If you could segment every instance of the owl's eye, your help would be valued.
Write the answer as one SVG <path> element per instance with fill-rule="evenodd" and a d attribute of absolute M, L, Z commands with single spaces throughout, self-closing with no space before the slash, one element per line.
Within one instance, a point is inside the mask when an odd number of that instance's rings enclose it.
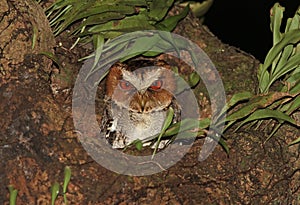
<path fill-rule="evenodd" d="M 129 82 L 125 80 L 120 80 L 119 83 L 120 87 L 125 90 L 129 90 L 133 88 L 133 85 Z"/>
<path fill-rule="evenodd" d="M 161 80 L 157 80 L 153 82 L 150 87 L 151 90 L 159 90 L 162 86 L 162 81 Z"/>

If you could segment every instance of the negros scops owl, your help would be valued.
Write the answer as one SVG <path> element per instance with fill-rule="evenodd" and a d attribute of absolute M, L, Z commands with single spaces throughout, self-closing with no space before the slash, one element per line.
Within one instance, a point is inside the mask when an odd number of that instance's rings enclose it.
<path fill-rule="evenodd" d="M 106 80 L 106 91 L 105 95 L 106 102 L 105 121 L 107 132 L 106 136 L 113 148 L 123 148 L 138 139 L 144 141 L 152 139 L 160 133 L 166 117 L 167 111 L 171 105 L 175 112 L 173 122 L 178 121 L 180 114 L 180 110 L 175 98 L 174 97 L 174 93 L 176 89 L 176 83 L 174 74 L 172 71 L 170 66 L 163 61 L 143 61 L 134 61 L 128 64 L 116 63 L 111 67 Z"/>

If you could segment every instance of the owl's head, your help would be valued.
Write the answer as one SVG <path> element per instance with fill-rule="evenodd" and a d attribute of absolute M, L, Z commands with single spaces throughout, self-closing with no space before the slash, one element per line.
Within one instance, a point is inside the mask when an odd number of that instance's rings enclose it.
<path fill-rule="evenodd" d="M 165 63 L 161 61 L 157 61 L 153 66 L 149 66 L 136 69 L 132 66 L 120 63 L 117 63 L 112 66 L 106 80 L 106 96 L 114 103 L 121 107 L 125 108 L 130 111 L 141 113 L 148 113 L 165 109 L 171 104 L 173 98 L 173 94 L 176 88 L 176 84 L 173 72 L 171 71 L 170 66 Z"/>

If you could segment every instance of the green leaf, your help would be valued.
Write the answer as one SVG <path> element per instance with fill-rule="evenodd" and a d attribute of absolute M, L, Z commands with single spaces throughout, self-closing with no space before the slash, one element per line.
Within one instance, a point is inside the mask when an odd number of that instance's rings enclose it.
<path fill-rule="evenodd" d="M 297 67 L 300 63 L 300 53 L 291 57 L 284 66 L 280 68 L 278 66 L 278 68 L 270 80 L 267 84 L 266 88 L 269 89 L 272 84 L 277 80 L 282 77 L 286 74 L 292 71 L 297 68 Z M 300 33 L 300 30 L 299 31 Z"/>
<path fill-rule="evenodd" d="M 300 81 L 299 79 L 297 83 L 290 91 L 291 94 L 296 94 L 300 92 Z"/>
<path fill-rule="evenodd" d="M 231 108 L 238 103 L 245 101 L 248 101 L 252 96 L 253 98 L 253 94 L 252 93 L 248 91 L 244 91 L 244 92 L 237 93 L 232 96 L 231 99 L 227 102 L 226 106 L 226 110 L 230 109 Z"/>
<path fill-rule="evenodd" d="M 94 64 L 92 70 L 96 66 L 101 56 L 103 48 L 104 42 L 104 38 L 103 36 L 99 34 L 95 34 L 94 36 L 93 34 L 93 43 L 95 50 L 95 55 Z"/>
<path fill-rule="evenodd" d="M 114 56 L 109 55 L 109 60 L 105 60 L 105 56 L 103 59 L 104 60 L 102 64 L 97 66 L 94 68 L 90 70 L 85 79 L 86 80 L 96 72 L 97 72 L 108 64 L 115 62 L 121 58 L 123 57 L 124 53 L 122 52 L 127 46 L 130 42 L 130 41 L 127 37 L 126 40 L 121 42 L 119 41 L 115 42 L 115 41 L 105 43 L 103 48 L 103 52 L 108 52 L 114 54 Z M 98 79 L 100 80 L 96 82 L 97 86 L 101 81 L 101 79 Z"/>
<path fill-rule="evenodd" d="M 163 52 L 152 51 L 148 51 L 144 53 L 142 53 L 143 56 L 148 57 L 154 57 L 162 53 Z M 157 50 L 156 48 L 155 50 Z"/>
<path fill-rule="evenodd" d="M 123 61 L 124 61 L 140 54 L 142 54 L 146 52 L 151 50 L 160 40 L 159 36 L 157 35 L 155 35 L 150 37 L 146 36 L 147 37 L 141 37 L 134 41 L 134 42 L 130 49 L 126 49 L 128 50 L 125 52 L 130 54 L 125 56 L 120 60 Z"/>
<path fill-rule="evenodd" d="M 295 14 L 293 18 L 288 18 L 287 21 L 285 32 L 295 29 L 299 29 L 300 25 L 300 7 L 299 7 Z"/>
<path fill-rule="evenodd" d="M 155 154 L 156 154 L 159 144 L 161 140 L 161 138 L 165 132 L 172 122 L 174 114 L 174 111 L 172 107 L 170 107 L 167 112 L 166 117 L 166 118 L 163 125 L 160 133 L 156 142 L 156 145 L 152 155 L 152 159 L 153 159 Z"/>
<path fill-rule="evenodd" d="M 55 21 L 58 22 L 62 21 L 62 22 L 58 30 L 55 31 L 56 35 L 60 33 L 69 26 L 73 23 L 79 20 L 83 20 L 83 19 L 97 14 L 101 14 L 105 16 L 107 12 L 117 12 L 124 15 L 133 14 L 136 12 L 134 7 L 130 6 L 122 5 L 116 5 L 115 3 L 111 2 L 105 2 L 107 3 L 101 2 L 86 2 L 88 3 L 84 3 L 80 4 L 78 3 L 67 12 L 58 19 Z"/>
<path fill-rule="evenodd" d="M 266 67 L 262 64 L 260 64 L 258 69 L 258 73 L 259 87 L 261 93 L 267 93 L 268 91 L 267 86 L 270 79 L 270 76 L 268 71 L 268 67 Z"/>
<path fill-rule="evenodd" d="M 275 75 L 271 76 L 268 72 L 268 68 L 283 50 L 286 46 L 293 44 L 295 44 L 300 41 L 300 29 L 295 29 L 297 30 L 293 30 L 286 32 L 288 33 L 283 34 L 281 41 L 279 41 L 276 45 L 271 48 L 266 57 L 265 60 L 264 64 L 259 67 L 258 75 L 260 92 L 264 93 L 268 93 L 269 88 L 272 84 L 274 82 L 278 79 L 278 76 L 282 76 L 282 73 L 286 73 L 293 69 L 295 65 L 298 61 L 298 56 L 290 58 L 284 68 L 280 67 L 277 66 L 272 68 L 272 72 Z M 289 48 L 287 48 L 286 52 L 287 52 L 284 57 L 285 58 L 287 58 L 289 53 Z M 284 62 L 285 60 L 284 58 L 280 64 L 281 66 Z"/>
<path fill-rule="evenodd" d="M 171 48 L 172 48 L 176 51 L 178 56 L 180 56 L 180 52 L 178 47 L 174 40 L 174 39 L 171 33 L 169 32 L 159 32 L 158 35 L 160 36 L 164 43 L 170 44 L 170 46 L 167 45 L 163 47 L 166 49 L 170 47 Z"/>
<path fill-rule="evenodd" d="M 100 2 L 98 3 L 100 4 L 95 4 L 95 3 L 87 5 L 88 8 L 84 9 L 82 7 L 79 14 L 78 12 L 77 16 L 74 16 L 73 22 L 77 21 L 77 20 L 93 16 L 94 15 L 99 14 L 106 15 L 108 11 L 109 12 L 114 12 L 125 15 L 131 14 L 135 14 L 136 12 L 135 8 L 133 6 L 129 6 L 120 4 L 116 4 L 113 2 L 104 4 Z"/>
<path fill-rule="evenodd" d="M 179 21 L 186 17 L 189 11 L 189 7 L 187 5 L 182 12 L 180 14 L 169 17 L 165 19 L 161 22 L 157 24 L 156 25 L 155 27 L 160 30 L 171 31 L 175 28 Z"/>
<path fill-rule="evenodd" d="M 59 193 L 59 184 L 56 182 L 52 185 L 51 190 L 51 205 L 55 205 L 55 201 Z"/>
<path fill-rule="evenodd" d="M 65 205 L 69 204 L 68 203 L 66 196 L 67 188 L 71 178 L 71 170 L 69 166 L 66 166 L 64 172 L 64 178 L 63 189 L 63 193 L 64 201 Z"/>
<path fill-rule="evenodd" d="M 196 128 L 203 129 L 208 128 L 211 122 L 212 121 L 208 118 L 207 118 L 200 120 L 191 119 L 187 118 L 188 119 L 184 119 L 181 121 L 171 125 L 165 132 L 163 136 L 167 137 L 169 136 L 177 135 L 180 130 L 181 132 L 194 130 Z"/>
<path fill-rule="evenodd" d="M 293 45 L 287 45 L 284 49 L 282 53 L 279 57 L 280 57 L 279 60 L 278 64 L 273 68 L 273 65 L 272 67 L 273 69 L 271 71 L 271 79 L 275 78 L 277 81 L 276 77 L 272 77 L 274 76 L 276 72 L 278 73 L 284 65 L 288 63 L 289 62 L 289 58 L 292 54 L 294 49 Z"/>
<path fill-rule="evenodd" d="M 298 65 L 300 65 L 300 53 L 297 54 L 290 57 L 287 63 L 279 69 L 278 69 L 276 73 L 275 72 L 273 78 L 276 79 L 278 79 L 287 73 L 290 72 L 296 68 L 297 68 Z M 300 30 L 299 31 L 300 33 Z"/>
<path fill-rule="evenodd" d="M 137 30 L 153 30 L 156 28 L 155 27 L 151 25 L 145 16 L 141 15 L 137 15 L 133 16 L 129 16 L 121 20 L 116 20 L 110 21 L 104 24 L 98 25 L 96 25 L 92 27 L 82 34 L 80 35 L 84 35 L 97 33 L 104 32 L 102 33 L 106 38 L 110 38 L 115 35 L 119 34 L 119 35 L 123 33 L 124 32 L 131 32 Z"/>
<path fill-rule="evenodd" d="M 271 30 L 273 33 L 273 45 L 277 44 L 280 41 L 281 37 L 280 29 L 282 21 L 283 15 L 284 9 L 285 11 L 284 7 L 280 6 L 280 4 L 279 3 L 275 3 L 271 10 L 270 21 L 271 19 Z"/>
<path fill-rule="evenodd" d="M 294 98 L 291 102 L 288 103 L 288 109 L 286 109 L 286 113 L 290 115 L 291 114 L 295 111 L 299 109 L 300 107 L 300 97 L 298 94 L 298 96 Z"/>
<path fill-rule="evenodd" d="M 177 137 L 173 139 L 175 140 L 176 138 L 176 140 L 189 139 L 193 139 L 197 136 L 200 136 L 205 134 L 207 132 L 203 130 L 194 131 L 192 130 L 189 130 L 185 131 L 180 132 L 180 134 L 176 136 Z"/>
<path fill-rule="evenodd" d="M 51 13 L 47 15 L 50 20 L 49 21 L 50 26 L 54 26 L 59 24 L 61 20 L 62 19 L 66 17 L 62 16 L 69 12 L 71 11 L 69 10 L 71 10 L 73 6 L 71 5 L 66 5 L 66 7 L 61 10 L 60 8 L 55 14 L 52 14 L 54 11 L 55 10 L 51 11 Z M 50 14 L 53 15 L 53 18 L 50 17 Z M 55 30 L 57 30 L 56 28 L 54 31 L 55 34 Z"/>
<path fill-rule="evenodd" d="M 57 10 L 64 8 L 64 7 L 69 5 L 73 5 L 75 1 L 73 0 L 56 0 L 55 3 L 54 3 L 48 8 L 47 8 L 46 12 L 49 13 L 50 11 Z"/>
<path fill-rule="evenodd" d="M 166 118 L 162 127 L 161 134 L 162 132 L 161 136 L 162 136 L 164 132 L 165 132 L 172 122 L 174 114 L 174 109 L 171 107 L 170 107 L 167 112 L 166 117 Z"/>
<path fill-rule="evenodd" d="M 125 18 L 125 16 L 127 15 L 116 12 L 105 12 L 107 13 L 95 15 L 87 17 L 85 21 L 82 22 L 79 27 L 75 29 L 73 33 L 77 33 L 76 32 L 81 30 L 84 27 L 94 25 L 103 24 L 111 20 L 119 20 Z"/>
<path fill-rule="evenodd" d="M 10 197 L 10 203 L 8 204 L 12 205 L 16 205 L 16 200 L 18 192 L 18 190 L 14 189 L 15 188 L 11 185 L 8 186 L 8 187 L 10 194 L 9 199 Z"/>
<path fill-rule="evenodd" d="M 284 112 L 290 116 L 294 111 L 299 109 L 300 107 L 300 97 L 299 95 L 297 96 L 291 101 L 290 101 L 279 109 L 281 110 L 279 111 Z M 269 136 L 266 141 L 267 141 L 271 138 L 284 122 L 284 121 L 281 120 L 279 124 L 274 128 L 272 132 Z M 298 123 L 300 127 L 300 123 L 298 121 Z"/>
<path fill-rule="evenodd" d="M 153 20 L 158 21 L 162 20 L 165 16 L 166 16 L 167 12 L 171 6 L 174 2 L 174 0 L 152 0 L 149 5 L 149 12 L 148 17 Z"/>
<path fill-rule="evenodd" d="M 289 31 L 282 35 L 282 39 L 275 45 L 271 48 L 266 57 L 263 65 L 265 69 L 266 68 L 269 67 L 272 63 L 273 61 L 279 54 L 283 49 L 286 46 L 291 44 L 295 44 L 299 42 L 300 40 L 300 29 L 296 29 Z"/>
<path fill-rule="evenodd" d="M 135 30 L 134 35 L 124 35 L 120 37 L 117 37 L 106 42 L 103 51 L 105 52 L 109 52 L 107 51 L 114 49 L 112 48 L 116 47 L 121 44 L 126 44 L 130 41 L 134 41 L 136 39 L 143 37 L 152 37 L 157 34 L 153 34 L 153 32 L 149 31 L 148 32 L 144 31 L 136 31 Z"/>
<path fill-rule="evenodd" d="M 290 117 L 290 116 L 278 110 L 273 110 L 266 108 L 262 109 L 257 110 L 253 113 L 246 119 L 240 124 L 236 130 L 238 129 L 246 123 L 257 120 L 266 119 L 270 118 L 275 119 L 279 121 L 285 121 L 290 123 L 294 125 L 297 125 L 296 121 Z"/>
<path fill-rule="evenodd" d="M 196 86 L 199 82 L 200 80 L 200 76 L 196 73 L 198 72 L 192 72 L 189 76 L 189 84 L 192 88 Z"/>
<path fill-rule="evenodd" d="M 298 137 L 298 138 L 289 144 L 289 146 L 297 144 L 300 142 L 300 137 Z"/>
<path fill-rule="evenodd" d="M 135 142 L 135 146 L 138 151 L 141 151 L 143 147 L 143 144 L 141 140 L 136 140 Z"/>
<path fill-rule="evenodd" d="M 258 109 L 266 108 L 268 106 L 278 100 L 286 97 L 290 97 L 291 95 L 287 93 L 275 92 L 270 92 L 269 94 L 265 95 L 261 95 L 253 97 L 246 105 L 242 107 L 238 110 L 226 117 L 226 121 L 235 121 L 237 120 L 245 117 L 252 113 Z"/>
<path fill-rule="evenodd" d="M 63 193 L 66 193 L 67 191 L 67 187 L 70 181 L 71 177 L 71 170 L 69 166 L 66 166 L 64 170 L 64 180 L 63 189 Z"/>
<path fill-rule="evenodd" d="M 291 88 L 293 88 L 298 82 L 299 84 L 300 78 L 300 72 L 296 73 L 295 73 L 290 76 L 288 76 L 288 78 L 284 81 L 287 83 L 285 87 L 284 85 L 283 92 L 289 92 Z M 289 89 L 288 87 L 289 85 Z"/>
<path fill-rule="evenodd" d="M 205 0 L 201 2 L 190 1 L 181 3 L 180 5 L 185 6 L 189 5 L 190 8 L 194 15 L 199 18 L 204 16 L 208 11 L 213 4 L 213 0 Z"/>
<path fill-rule="evenodd" d="M 131 6 L 147 7 L 148 3 L 146 0 L 118 0 L 118 3 L 121 4 Z"/>
<path fill-rule="evenodd" d="M 243 92 L 242 92 L 234 94 L 226 104 L 223 108 L 218 117 L 219 118 L 225 115 L 225 113 L 231 110 L 237 104 L 245 101 L 249 101 L 253 95 L 253 94 L 247 91 Z M 218 122 L 217 125 L 224 122 L 223 120 L 219 120 L 219 124 Z M 230 127 L 230 122 L 229 125 Z"/>

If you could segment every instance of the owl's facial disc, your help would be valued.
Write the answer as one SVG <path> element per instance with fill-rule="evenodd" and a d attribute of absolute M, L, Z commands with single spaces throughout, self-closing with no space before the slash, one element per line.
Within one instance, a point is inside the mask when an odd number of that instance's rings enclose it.
<path fill-rule="evenodd" d="M 129 111 L 139 113 L 149 113 L 163 110 L 168 107 L 171 103 L 173 98 L 173 94 L 171 93 L 175 91 L 176 84 L 173 73 L 170 69 L 167 69 L 163 67 L 145 67 L 134 70 L 130 70 L 128 67 L 118 64 L 112 68 L 108 76 L 107 91 L 107 96 L 110 97 L 115 104 Z"/>
<path fill-rule="evenodd" d="M 130 90 L 132 92 L 129 99 L 128 103 L 128 110 L 139 113 L 148 113 L 162 110 L 169 106 L 172 100 L 173 96 L 170 92 L 172 91 L 171 89 L 174 84 L 174 80 L 171 71 L 161 68 L 147 68 L 139 69 L 133 72 L 127 70 L 123 70 L 123 80 L 120 81 L 119 87 L 126 92 Z M 125 80 L 127 86 L 123 85 Z"/>

